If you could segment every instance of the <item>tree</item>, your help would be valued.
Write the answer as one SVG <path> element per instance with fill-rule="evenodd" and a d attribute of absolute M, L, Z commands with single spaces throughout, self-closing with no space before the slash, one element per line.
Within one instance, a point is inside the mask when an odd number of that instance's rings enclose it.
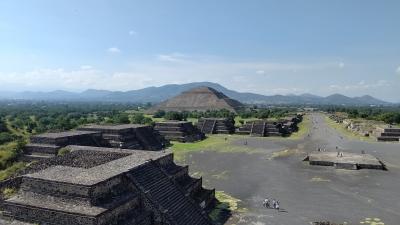
<path fill-rule="evenodd" d="M 165 116 L 166 112 L 163 110 L 159 110 L 155 112 L 153 116 L 155 118 L 161 118 Z"/>

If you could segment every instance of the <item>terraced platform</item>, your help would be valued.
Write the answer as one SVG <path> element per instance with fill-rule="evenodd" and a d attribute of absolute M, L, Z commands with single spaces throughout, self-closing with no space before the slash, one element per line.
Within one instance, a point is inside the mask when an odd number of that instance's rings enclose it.
<path fill-rule="evenodd" d="M 169 224 L 184 225 L 188 224 L 207 225 L 211 224 L 205 209 L 213 205 L 215 191 L 202 188 L 202 179 L 191 178 L 188 174 L 188 166 L 177 166 L 173 161 L 173 154 L 168 151 L 151 151 L 105 148 L 85 146 L 67 146 L 71 152 L 64 156 L 48 159 L 51 166 L 22 175 L 18 193 L 2 203 L 3 216 L 7 219 L 5 224 L 14 224 L 18 221 L 30 223 L 49 224 L 83 225 L 130 224 L 158 225 Z M 80 161 L 85 161 L 85 155 L 90 156 L 98 154 L 107 158 L 87 167 L 70 160 L 69 154 L 83 157 Z M 54 165 L 54 159 L 58 159 L 59 164 Z M 114 153 L 118 157 L 113 157 Z"/>
<path fill-rule="evenodd" d="M 308 161 L 310 165 L 328 166 L 332 166 L 338 169 L 348 169 L 352 170 L 365 169 L 371 169 L 386 170 L 385 166 L 380 160 L 373 156 L 369 154 L 358 154 L 347 152 L 339 151 L 341 152 L 329 152 L 313 152 L 308 155 L 303 161 Z"/>

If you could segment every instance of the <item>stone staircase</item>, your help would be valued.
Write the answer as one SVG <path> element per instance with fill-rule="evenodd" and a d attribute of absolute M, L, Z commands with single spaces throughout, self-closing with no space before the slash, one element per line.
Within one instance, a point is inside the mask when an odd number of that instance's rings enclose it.
<path fill-rule="evenodd" d="M 164 148 L 165 144 L 160 138 L 156 138 L 159 136 L 154 134 L 155 131 L 151 128 L 150 130 L 150 127 L 143 127 L 141 128 L 137 128 L 136 131 L 136 135 L 138 140 L 144 148 L 144 149 L 151 150 L 158 150 Z"/>
<path fill-rule="evenodd" d="M 253 122 L 253 123 L 250 135 L 252 136 L 256 136 L 263 137 L 265 136 L 265 128 L 266 122 L 264 121 L 256 121 L 258 122 Z"/>
<path fill-rule="evenodd" d="M 203 212 L 201 208 L 196 203 L 191 201 L 189 197 L 185 195 L 185 192 L 180 189 L 155 163 L 151 161 L 141 167 L 130 172 L 129 176 L 135 184 L 155 202 L 160 205 L 171 220 L 170 223 L 180 225 L 210 225 L 212 224 L 208 218 Z"/>
<path fill-rule="evenodd" d="M 216 122 L 215 120 L 204 120 L 202 125 L 201 128 L 201 132 L 205 133 L 206 134 L 213 134 L 214 132 L 214 130 Z"/>

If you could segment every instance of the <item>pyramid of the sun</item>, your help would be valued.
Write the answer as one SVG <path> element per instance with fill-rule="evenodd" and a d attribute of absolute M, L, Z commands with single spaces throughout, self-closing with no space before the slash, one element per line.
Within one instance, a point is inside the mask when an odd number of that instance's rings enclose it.
<path fill-rule="evenodd" d="M 150 112 L 156 112 L 157 110 L 172 111 L 198 111 L 217 110 L 226 109 L 230 111 L 235 112 L 239 109 L 243 107 L 243 104 L 236 100 L 232 99 L 212 88 L 208 87 L 197 87 L 183 92 L 177 96 L 165 101 L 154 107 L 150 109 Z"/>

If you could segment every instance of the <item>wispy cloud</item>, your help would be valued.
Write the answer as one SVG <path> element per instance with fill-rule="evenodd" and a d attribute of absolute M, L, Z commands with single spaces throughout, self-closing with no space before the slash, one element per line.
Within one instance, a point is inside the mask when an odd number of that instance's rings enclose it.
<path fill-rule="evenodd" d="M 170 54 L 161 54 L 157 55 L 157 59 L 161 61 L 172 62 L 183 62 L 185 61 L 187 57 L 183 54 L 179 53 L 172 53 Z"/>
<path fill-rule="evenodd" d="M 257 69 L 256 74 L 260 74 L 261 75 L 265 74 L 265 71 L 263 70 L 258 70 Z"/>
<path fill-rule="evenodd" d="M 80 69 L 85 70 L 89 70 L 93 68 L 92 66 L 88 65 L 84 65 L 80 66 Z"/>
<path fill-rule="evenodd" d="M 108 52 L 113 54 L 117 54 L 121 52 L 121 50 L 119 48 L 115 47 L 111 47 L 107 49 Z"/>
<path fill-rule="evenodd" d="M 135 35 L 138 33 L 136 31 L 132 30 L 131 30 L 127 33 L 131 36 Z"/>
<path fill-rule="evenodd" d="M 360 73 L 350 64 L 346 65 L 347 69 L 339 73 L 340 69 L 337 61 L 291 62 L 251 61 L 229 60 L 211 56 L 190 55 L 179 53 L 160 54 L 151 59 L 124 62 L 125 66 L 114 69 L 103 70 L 100 65 L 82 65 L 76 69 L 58 68 L 45 68 L 22 72 L 0 72 L 0 83 L 9 90 L 53 90 L 57 89 L 74 90 L 83 90 L 91 88 L 124 91 L 138 89 L 150 86 L 159 86 L 173 83 L 177 84 L 206 81 L 215 82 L 238 91 L 265 94 L 300 94 L 306 92 L 323 95 L 340 92 L 350 95 L 368 94 L 395 93 L 399 84 L 392 81 L 390 77 L 383 77 L 376 81 L 366 78 L 358 82 L 353 83 L 349 82 L 354 74 Z M 338 83 L 330 83 L 333 76 Z M 392 96 L 394 94 L 384 94 Z"/>
<path fill-rule="evenodd" d="M 328 87 L 332 90 L 344 91 L 351 90 L 353 91 L 356 90 L 361 90 L 374 89 L 384 87 L 389 87 L 390 85 L 390 83 L 388 81 L 384 80 L 379 80 L 373 83 L 366 83 L 365 81 L 361 81 L 355 84 L 349 84 L 343 85 L 333 84 Z"/>
<path fill-rule="evenodd" d="M 344 68 L 345 66 L 344 62 L 339 62 L 338 65 L 339 68 Z"/>
<path fill-rule="evenodd" d="M 399 66 L 396 71 L 399 75 L 400 73 L 400 66 Z"/>

